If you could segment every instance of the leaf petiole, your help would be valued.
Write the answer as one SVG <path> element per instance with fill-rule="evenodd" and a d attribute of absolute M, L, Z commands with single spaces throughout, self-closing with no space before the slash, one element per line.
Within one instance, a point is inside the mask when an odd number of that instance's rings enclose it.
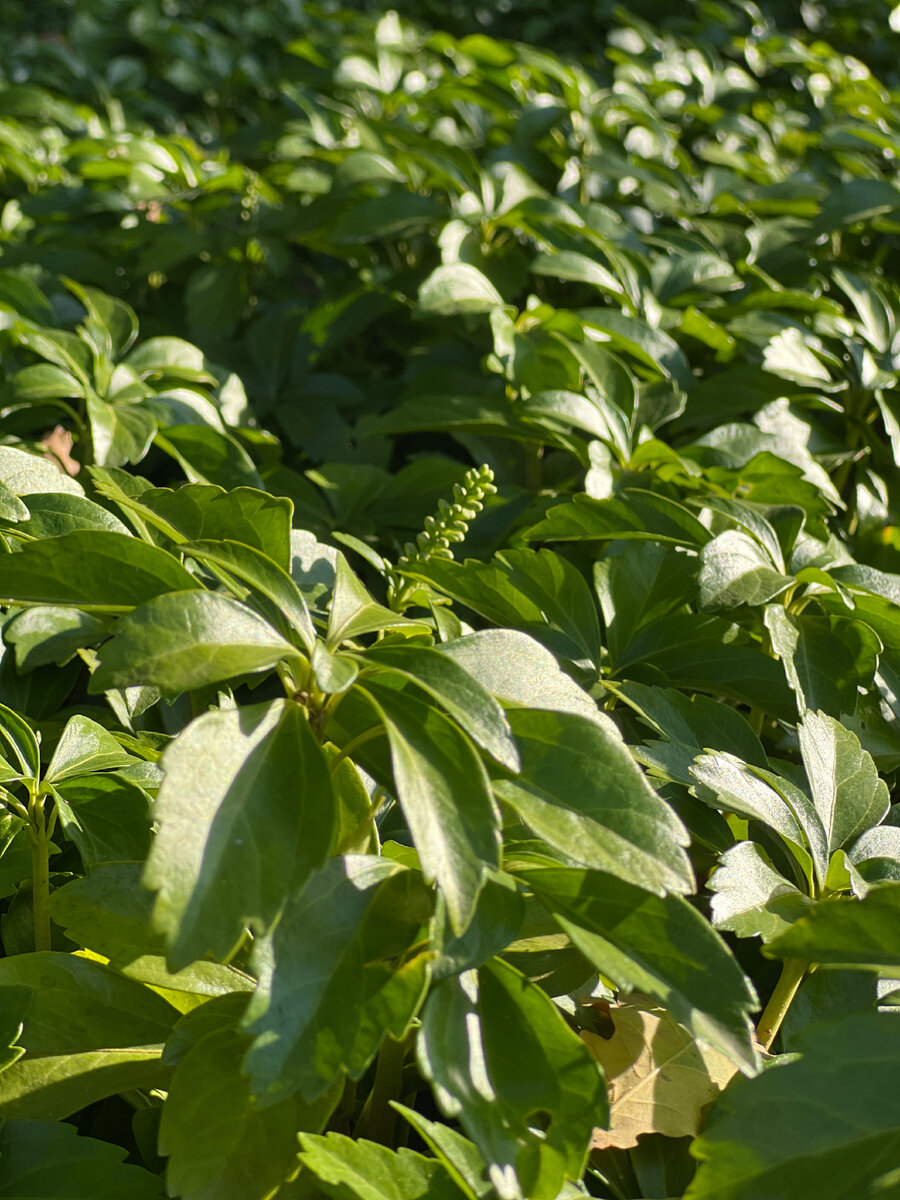
<path fill-rule="evenodd" d="M 783 963 L 781 974 L 757 1026 L 757 1040 L 763 1049 L 769 1050 L 793 1000 L 800 986 L 810 969 L 810 963 L 800 959 L 786 959 Z"/>

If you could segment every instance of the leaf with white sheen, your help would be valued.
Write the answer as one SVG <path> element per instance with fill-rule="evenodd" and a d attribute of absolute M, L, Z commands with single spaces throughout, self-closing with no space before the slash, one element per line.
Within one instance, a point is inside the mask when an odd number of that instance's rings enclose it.
<path fill-rule="evenodd" d="M 827 838 L 819 815 L 809 798 L 789 781 L 765 769 L 751 767 L 729 753 L 698 755 L 689 771 L 700 786 L 696 790 L 697 797 L 718 808 L 767 825 L 799 851 L 800 861 L 808 852 L 820 881 L 824 881 L 828 861 Z"/>
<path fill-rule="evenodd" d="M 721 857 L 720 862 L 707 883 L 712 894 L 711 917 L 714 927 L 731 931 L 742 937 L 760 936 L 766 943 L 778 936 L 809 909 L 812 901 L 771 866 L 756 843 L 745 841 L 732 846 Z"/>
<path fill-rule="evenodd" d="M 304 1171 L 313 1175 L 324 1194 L 337 1200 L 435 1200 L 460 1200 L 460 1193 L 439 1161 L 404 1148 L 395 1151 L 385 1146 L 365 1140 L 357 1140 L 333 1132 L 323 1136 L 300 1134 L 300 1158 Z"/>
<path fill-rule="evenodd" d="M 297 652 L 267 621 L 239 602 L 216 592 L 171 592 L 144 604 L 118 621 L 113 638 L 100 651 L 100 664 L 91 679 L 90 690 L 96 692 L 136 685 L 153 685 L 169 696 L 241 675 L 265 670 Z"/>
<path fill-rule="evenodd" d="M 360 662 L 398 675 L 414 683 L 436 700 L 473 740 L 503 765 L 514 771 L 519 768 L 519 757 L 509 724 L 500 705 L 479 682 L 452 658 L 434 649 L 416 646 L 376 646 L 358 656 Z"/>
<path fill-rule="evenodd" d="M 547 994 L 503 961 L 494 959 L 480 969 L 443 981 L 434 989 L 424 1010 L 418 1044 L 419 1064 L 445 1114 L 458 1120 L 487 1163 L 490 1180 L 502 1200 L 555 1200 L 566 1179 L 581 1178 L 593 1125 L 607 1115 L 602 1075 L 586 1049 Z"/>
<path fill-rule="evenodd" d="M 486 771 L 472 744 L 458 726 L 439 711 L 404 692 L 366 681 L 364 692 L 374 702 L 387 732 L 397 796 L 404 812 L 426 879 L 437 883 L 445 899 L 452 928 L 458 934 L 463 932 L 472 916 L 488 869 L 499 867 L 499 816 L 492 798 Z"/>
<path fill-rule="evenodd" d="M 756 1078 L 738 1080 L 717 1102 L 708 1126 L 691 1150 L 702 1162 L 685 1200 L 760 1200 L 764 1197 L 814 1197 L 818 1200 L 844 1200 L 881 1195 L 871 1186 L 900 1162 L 900 1021 L 890 1014 L 864 1013 L 813 1025 L 795 1037 L 801 1058 L 767 1071 Z"/>
<path fill-rule="evenodd" d="M 141 984 L 124 978 L 96 962 L 77 956 L 49 951 L 11 956 L 0 960 L 0 1015 L 11 1012 L 25 1023 L 19 1042 L 27 1053 L 3 1071 L 0 1089 L 0 1116 L 62 1119 L 95 1101 L 129 1089 L 159 1086 L 166 1078 L 160 1063 L 162 1047 L 178 1014 L 165 1000 Z"/>
<path fill-rule="evenodd" d="M 64 729 L 45 774 L 45 781 L 55 783 L 74 776 L 123 767 L 138 761 L 126 751 L 105 728 L 82 714 L 78 714 L 70 718 Z"/>
<path fill-rule="evenodd" d="M 265 929 L 276 916 L 286 895 L 329 855 L 334 834 L 335 805 L 327 764 L 302 709 L 291 701 L 279 700 L 238 709 L 213 711 L 198 717 L 169 747 L 161 760 L 165 773 L 153 814 L 160 825 L 146 867 L 144 884 L 159 892 L 153 914 L 157 927 L 166 934 L 171 968 L 175 970 L 209 954 L 225 960 L 249 923 Z"/>
<path fill-rule="evenodd" d="M 159 1200 L 163 1195 L 163 1184 L 159 1177 L 138 1166 L 124 1163 L 125 1150 L 107 1141 L 79 1136 L 73 1125 L 42 1120 L 7 1120 L 0 1128 L 0 1197 L 4 1200 L 123 1200 Z"/>
<path fill-rule="evenodd" d="M 693 890 L 693 875 L 684 847 L 689 844 L 689 834 L 672 809 L 657 795 L 621 741 L 609 735 L 597 722 L 572 714 L 520 709 L 510 711 L 510 722 L 521 756 L 521 774 L 513 778 L 495 778 L 493 785 L 497 797 L 512 806 L 522 821 L 538 836 L 571 859 L 593 869 L 608 872 L 659 894 L 669 891 L 685 892 Z"/>
<path fill-rule="evenodd" d="M 449 316 L 461 314 L 488 313 L 503 305 L 503 299 L 489 279 L 474 267 L 465 263 L 438 266 L 424 281 L 419 289 L 418 308 L 421 313 L 438 316 Z"/>
<path fill-rule="evenodd" d="M 833 718 L 821 712 L 807 712 L 797 727 L 801 753 L 813 800 L 826 832 L 829 852 L 848 847 L 866 830 L 879 824 L 889 810 L 890 798 L 887 786 L 880 778 L 872 756 L 862 748 L 856 735 Z"/>
<path fill-rule="evenodd" d="M 611 721 L 599 711 L 594 700 L 568 675 L 562 671 L 553 654 L 527 634 L 511 629 L 487 629 L 458 638 L 439 647 L 439 652 L 458 663 L 486 689 L 507 707 L 524 707 L 580 714 L 614 729 Z"/>
<path fill-rule="evenodd" d="M 739 530 L 726 530 L 703 547 L 700 553 L 700 570 L 698 576 L 700 608 L 715 610 L 733 608 L 742 605 L 756 606 L 774 598 L 790 586 L 792 578 L 775 569 L 770 557 L 755 539 Z"/>
<path fill-rule="evenodd" d="M 320 1131 L 339 1097 L 333 1091 L 324 1095 L 316 1105 L 307 1105 L 295 1097 L 262 1108 L 252 1097 L 250 1081 L 241 1071 L 241 1060 L 251 1039 L 230 1027 L 213 1031 L 190 1047 L 174 1072 L 163 1109 L 159 1138 L 160 1152 L 169 1158 L 166 1175 L 169 1191 L 183 1200 L 264 1200 L 297 1169 L 297 1130 Z"/>
<path fill-rule="evenodd" d="M 598 971 L 624 990 L 638 990 L 659 1000 L 675 1019 L 737 1063 L 742 1070 L 752 1071 L 758 1066 L 747 1015 L 757 1004 L 754 990 L 722 939 L 692 905 L 677 895 L 656 896 L 608 875 L 569 868 L 539 868 L 514 871 L 553 913 L 555 920 Z"/>
<path fill-rule="evenodd" d="M 420 875 L 387 859 L 365 856 L 334 857 L 289 899 L 277 927 L 258 951 L 260 982 L 246 1013 L 244 1026 L 255 1038 L 243 1066 L 252 1079 L 254 1090 L 268 1104 L 299 1092 L 308 1103 L 316 1100 L 344 1071 L 355 1080 L 366 1070 L 386 1035 L 401 1040 L 428 987 L 430 955 L 421 940 L 430 915 L 431 901 Z"/>

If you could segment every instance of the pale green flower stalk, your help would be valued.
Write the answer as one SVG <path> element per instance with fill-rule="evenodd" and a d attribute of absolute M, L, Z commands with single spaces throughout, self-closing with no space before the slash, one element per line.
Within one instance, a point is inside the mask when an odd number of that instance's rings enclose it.
<path fill-rule="evenodd" d="M 465 538 L 470 524 L 483 509 L 485 500 L 497 491 L 493 481 L 493 471 L 488 465 L 483 464 L 467 471 L 462 482 L 454 485 L 451 501 L 441 499 L 438 504 L 438 513 L 426 518 L 423 530 L 417 536 L 414 542 L 407 543 L 391 574 L 389 592 L 389 604 L 397 611 L 402 611 L 410 602 L 411 595 L 419 585 L 413 580 L 403 579 L 405 573 L 434 559 L 453 560 L 453 544 L 462 542 Z"/>

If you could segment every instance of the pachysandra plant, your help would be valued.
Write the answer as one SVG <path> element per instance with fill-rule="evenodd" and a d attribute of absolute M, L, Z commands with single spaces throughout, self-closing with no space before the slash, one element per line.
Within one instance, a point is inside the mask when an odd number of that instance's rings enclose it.
<path fill-rule="evenodd" d="M 900 1155 L 900 810 L 894 800 L 900 760 L 900 442 L 896 14 L 871 3 L 691 7 L 521 3 L 472 15 L 420 0 L 375 17 L 341 6 L 74 1 L 5 14 L 0 77 L 0 1195 L 193 1200 L 573 1200 L 770 1200 L 774 1195 L 881 1200 L 895 1193 Z"/>

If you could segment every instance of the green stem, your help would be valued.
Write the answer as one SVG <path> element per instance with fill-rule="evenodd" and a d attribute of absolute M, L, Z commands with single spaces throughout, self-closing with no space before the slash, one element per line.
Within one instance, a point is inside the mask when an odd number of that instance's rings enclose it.
<path fill-rule="evenodd" d="M 41 798 L 37 796 L 31 807 L 31 822 L 29 828 L 29 837 L 32 855 L 32 896 L 34 927 L 34 944 L 36 952 L 51 950 L 51 929 L 49 905 L 50 893 L 49 866 L 49 840 L 46 832 L 43 805 Z"/>
<path fill-rule="evenodd" d="M 786 959 L 783 963 L 781 974 L 761 1017 L 757 1029 L 757 1039 L 764 1050 L 769 1050 L 792 1002 L 810 967 L 808 961 L 797 959 Z"/>
<path fill-rule="evenodd" d="M 363 1137 L 390 1147 L 394 1144 L 397 1119 L 398 1114 L 389 1102 L 402 1098 L 402 1076 L 406 1055 L 413 1037 L 411 1032 L 399 1042 L 387 1035 L 377 1056 L 373 1087 L 366 1101 L 354 1131 L 355 1138 Z"/>

